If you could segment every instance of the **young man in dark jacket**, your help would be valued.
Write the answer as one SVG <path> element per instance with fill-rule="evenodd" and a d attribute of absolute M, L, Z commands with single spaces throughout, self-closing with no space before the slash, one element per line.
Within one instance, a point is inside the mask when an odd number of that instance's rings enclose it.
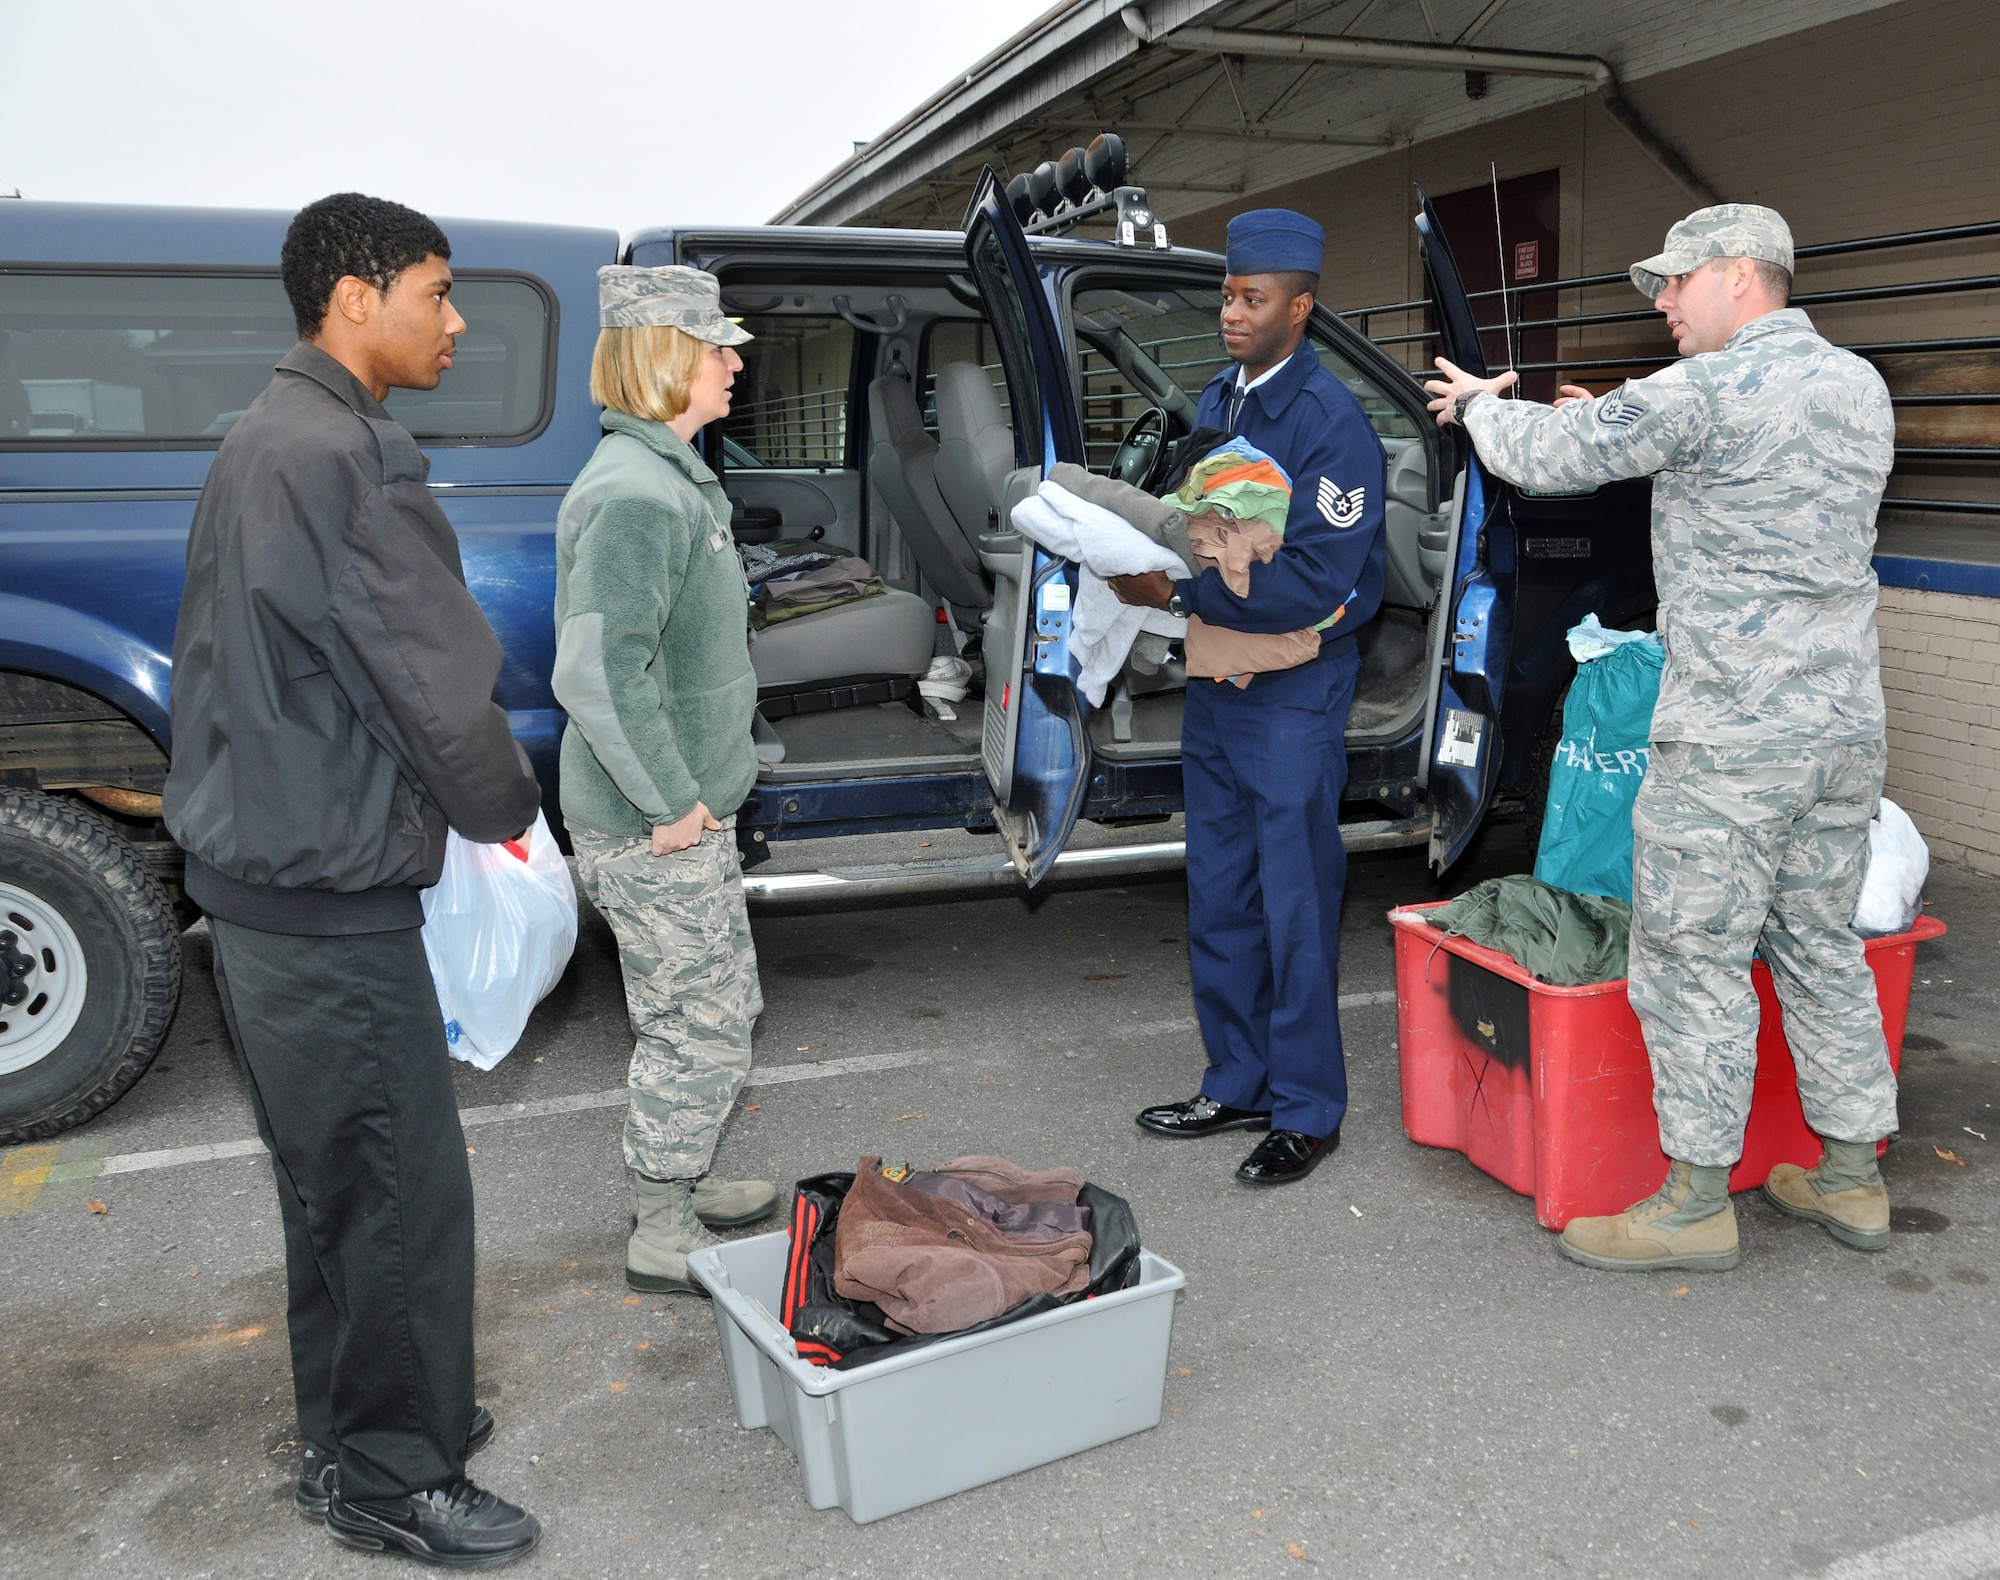
<path fill-rule="evenodd" d="M 541 1530 L 534 1516 L 470 1484 L 462 1467 L 493 1426 L 473 1398 L 473 1196 L 440 1015 L 421 940 L 421 891 L 439 880 L 448 825 L 477 843 L 512 839 L 535 820 L 539 789 L 493 695 L 502 649 L 465 585 L 455 534 L 426 487 L 428 460 L 381 403 L 391 388 L 436 388 L 465 324 L 450 304 L 449 242 L 426 216 L 382 200 L 341 193 L 301 210 L 283 242 L 282 274 L 302 338 L 220 446 L 192 523 L 172 682 L 174 753 L 165 793 L 166 823 L 187 854 L 186 892 L 209 916 L 216 986 L 273 1164 L 285 1231 L 295 1395 L 306 1456 L 295 1501 L 345 1544 L 451 1565 L 494 1565 L 530 1550 Z"/>

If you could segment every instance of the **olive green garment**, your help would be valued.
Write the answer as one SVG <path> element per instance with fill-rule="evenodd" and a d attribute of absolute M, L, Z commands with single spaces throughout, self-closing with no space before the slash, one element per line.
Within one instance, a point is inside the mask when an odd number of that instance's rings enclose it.
<path fill-rule="evenodd" d="M 747 587 L 729 526 L 730 506 L 715 475 L 667 425 L 606 411 L 605 436 L 565 497 L 557 522 L 556 651 L 552 690 L 570 716 L 561 747 L 561 803 L 566 825 L 609 834 L 636 835 L 686 816 L 699 800 L 718 819 L 736 811 L 754 784 L 757 768 L 751 729 L 757 686 L 747 647 Z"/>
<path fill-rule="evenodd" d="M 1578 986 L 1618 980 L 1625 976 L 1631 908 L 1620 900 L 1563 891 L 1523 873 L 1484 881 L 1426 917 L 1434 927 L 1509 955 L 1540 981 L 1557 986 Z"/>

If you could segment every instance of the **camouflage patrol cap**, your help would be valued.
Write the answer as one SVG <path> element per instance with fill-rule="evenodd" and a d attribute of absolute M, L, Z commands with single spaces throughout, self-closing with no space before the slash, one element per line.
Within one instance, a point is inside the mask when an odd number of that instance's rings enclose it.
<path fill-rule="evenodd" d="M 1636 287 L 1650 299 L 1657 299 L 1670 276 L 1687 274 L 1711 260 L 1746 257 L 1776 264 L 1790 273 L 1794 267 L 1793 239 L 1787 223 L 1774 209 L 1752 204 L 1722 204 L 1698 210 L 1674 225 L 1668 233 L 1662 253 L 1632 265 L 1629 272 Z"/>
<path fill-rule="evenodd" d="M 719 280 L 705 271 L 679 265 L 655 266 L 607 265 L 599 268 L 600 327 L 673 327 L 709 343 L 726 346 L 744 343 L 755 337 L 722 313 Z"/>

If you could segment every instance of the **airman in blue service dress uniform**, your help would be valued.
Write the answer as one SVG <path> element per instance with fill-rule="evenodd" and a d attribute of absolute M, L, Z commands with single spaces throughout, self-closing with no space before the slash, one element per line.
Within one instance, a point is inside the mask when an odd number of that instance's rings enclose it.
<path fill-rule="evenodd" d="M 1384 582 L 1384 450 L 1355 396 L 1324 367 L 1304 335 L 1322 264 L 1324 233 L 1310 218 L 1284 209 L 1241 214 L 1228 226 L 1221 331 L 1234 365 L 1203 390 L 1195 425 L 1226 429 L 1264 450 L 1291 475 L 1292 493 L 1283 546 L 1270 562 L 1251 566 L 1249 594 L 1234 596 L 1214 569 L 1171 584 L 1164 573 L 1115 580 L 1121 599 L 1200 616 L 1206 623 L 1245 632 L 1282 633 L 1313 627 L 1340 610 L 1315 659 L 1294 669 L 1258 674 L 1247 688 L 1207 679 L 1190 680 L 1182 733 L 1193 994 L 1209 1062 L 1198 1097 L 1142 1111 L 1137 1122 L 1162 1136 L 1200 1136 L 1231 1129 L 1269 1131 L 1236 1173 L 1246 1183 L 1264 1185 L 1300 1180 L 1336 1145 L 1348 1098 L 1337 1006 L 1338 948 L 1346 862 L 1337 816 L 1346 775 L 1345 732 L 1359 665 L 1354 631 L 1377 613 Z"/>

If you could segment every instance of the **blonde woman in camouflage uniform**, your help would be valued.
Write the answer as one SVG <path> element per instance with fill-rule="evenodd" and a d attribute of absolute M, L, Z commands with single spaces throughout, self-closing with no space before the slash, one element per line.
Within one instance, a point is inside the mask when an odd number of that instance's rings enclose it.
<path fill-rule="evenodd" d="M 747 591 L 729 527 L 730 503 L 691 445 L 701 427 L 726 415 L 741 359 L 731 347 L 752 338 L 722 314 L 717 280 L 692 268 L 608 266 L 599 270 L 601 330 L 590 377 L 606 435 L 566 496 L 558 519 L 554 693 L 570 716 L 561 749 L 561 804 L 584 890 L 615 933 L 634 1036 L 624 1151 L 634 1197 L 625 1276 L 634 1290 L 702 1292 L 687 1274 L 687 1254 L 716 1242 L 707 1230 L 752 1222 L 774 1211 L 778 1191 L 766 1181 L 718 1182 L 707 1173 L 719 1135 L 751 1064 L 751 1029 L 762 1002 L 733 836 L 734 814 L 756 778 L 751 722 L 757 693 L 745 635 Z"/>
<path fill-rule="evenodd" d="M 1780 215 L 1752 204 L 1701 209 L 1671 229 L 1663 253 L 1631 268 L 1634 283 L 1658 304 L 1686 360 L 1598 399 L 1567 385 L 1556 407 L 1494 398 L 1516 375 L 1478 381 L 1440 358 L 1444 378 L 1428 384 L 1440 424 L 1462 421 L 1488 468 L 1523 487 L 1574 492 L 1620 478 L 1653 477 L 1653 552 L 1666 663 L 1652 729 L 1651 767 L 1634 810 L 1635 856 L 1629 995 L 1645 1032 L 1669 1173 L 1658 1193 L 1617 1216 L 1572 1220 L 1560 1245 L 1570 1259 L 1602 1269 L 1729 1269 L 1741 1256 L 1726 1180 L 1740 1153 L 1754 1082 L 1759 1011 L 1749 968 L 1761 949 L 1782 1003 L 1806 1117 L 1824 1144 L 1813 1170 L 1778 1164 L 1764 1189 L 1773 1205 L 1864 1251 L 1887 1248 L 1891 1221 L 1875 1145 L 1897 1127 L 1896 1093 L 1871 973 L 1850 923 L 1865 872 L 1886 757 L 1876 624 L 1875 517 L 1893 459 L 1894 417 L 1887 389 L 1871 365 L 1820 338 L 1804 312 L 1788 308 L 1794 247 Z"/>

